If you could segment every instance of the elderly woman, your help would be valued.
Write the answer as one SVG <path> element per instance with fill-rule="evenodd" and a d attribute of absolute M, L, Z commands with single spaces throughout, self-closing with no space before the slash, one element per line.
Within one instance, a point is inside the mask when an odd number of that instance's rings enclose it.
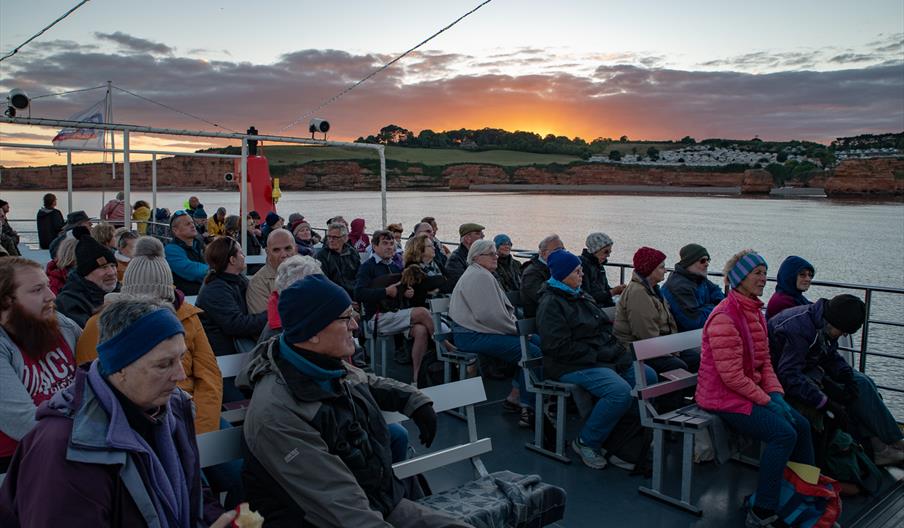
<path fill-rule="evenodd" d="M 508 363 L 517 364 L 521 358 L 520 340 L 517 331 L 515 309 L 493 275 L 496 268 L 498 255 L 493 240 L 476 240 L 469 249 L 467 260 L 468 266 L 452 292 L 449 314 L 452 319 L 454 340 L 459 350 L 499 358 Z M 513 388 L 504 405 L 505 410 L 515 410 L 520 406 L 520 425 L 531 426 L 531 394 L 526 391 L 523 369 L 519 369 L 518 379 L 513 381 Z M 533 335 L 528 344 L 529 356 L 540 357 L 539 336 Z"/>
<path fill-rule="evenodd" d="M 315 252 L 314 246 L 317 244 L 313 237 L 313 233 L 310 224 L 304 220 L 300 220 L 292 225 L 292 233 L 294 237 L 297 248 L 298 255 L 307 256 L 313 256 Z"/>
<path fill-rule="evenodd" d="M 635 384 L 631 353 L 612 335 L 612 323 L 591 296 L 582 289 L 583 272 L 581 259 L 562 248 L 549 254 L 547 261 L 551 276 L 541 297 L 536 319 L 542 346 L 544 372 L 547 377 L 580 386 L 592 394 L 597 400 L 592 412 L 572 446 L 586 466 L 595 469 L 603 469 L 609 463 L 627 470 L 634 470 L 634 465 L 606 452 L 602 446 L 622 416 L 631 409 L 633 401 L 631 390 Z M 647 384 L 656 384 L 657 377 L 652 368 L 646 367 Z"/>
<path fill-rule="evenodd" d="M 506 234 L 498 234 L 493 239 L 498 255 L 498 264 L 496 272 L 497 279 L 502 287 L 506 292 L 519 291 L 521 287 L 521 279 L 522 267 L 519 261 L 515 260 L 511 252 L 513 244 L 511 238 Z"/>
<path fill-rule="evenodd" d="M 731 258 L 725 265 L 726 282 L 731 288 L 729 294 L 713 311 L 703 329 L 702 355 L 695 398 L 699 406 L 715 413 L 734 429 L 765 444 L 760 461 L 758 484 L 754 503 L 747 516 L 746 526 L 783 526 L 775 513 L 779 503 L 779 493 L 783 470 L 789 460 L 813 465 L 814 455 L 808 421 L 784 401 L 783 389 L 773 369 L 770 356 L 766 322 L 761 311 L 763 304 L 760 300 L 766 281 L 767 264 L 763 258 L 752 250 L 744 250 Z"/>
<path fill-rule="evenodd" d="M 274 284 L 274 289 L 268 300 L 267 309 L 267 326 L 262 333 L 258 342 L 262 342 L 280 333 L 282 329 L 282 323 L 279 317 L 278 304 L 280 293 L 297 281 L 309 275 L 322 274 L 321 263 L 311 256 L 294 255 L 279 264 Z"/>
<path fill-rule="evenodd" d="M 791 307 L 812 304 L 803 294 L 809 289 L 812 280 L 815 275 L 815 268 L 806 260 L 797 256 L 789 256 L 782 263 L 778 272 L 776 290 L 768 301 L 765 318 L 770 319 L 775 315 L 784 310 Z"/>
<path fill-rule="evenodd" d="M 641 340 L 676 333 L 677 325 L 666 301 L 661 293 L 659 285 L 664 279 L 666 270 L 664 264 L 666 256 L 663 252 L 649 247 L 640 247 L 633 257 L 634 272 L 631 280 L 622 293 L 617 305 L 614 332 L 617 338 L 625 345 Z M 677 355 L 652 360 L 647 363 L 658 373 L 681 369 L 695 373 L 699 365 L 699 352 L 695 350 L 686 350 Z"/>
<path fill-rule="evenodd" d="M 117 228 L 113 223 L 101 222 L 91 227 L 90 232 L 93 238 L 102 245 L 115 251 L 116 247 L 115 233 Z"/>
<path fill-rule="evenodd" d="M 55 257 L 47 263 L 45 271 L 50 282 L 49 286 L 54 295 L 58 295 L 66 283 L 70 272 L 76 267 L 75 250 L 78 241 L 72 237 L 67 237 L 59 244 Z"/>
<path fill-rule="evenodd" d="M 0 493 L 0 523 L 4 526 L 57 526 L 80 527 L 109 526 L 226 526 L 235 516 L 234 511 L 216 518 L 221 509 L 214 503 L 202 504 L 202 490 L 191 397 L 176 387 L 185 377 L 180 359 L 185 352 L 184 328 L 170 306 L 161 301 L 121 299 L 106 305 L 99 319 L 98 359 L 79 368 L 72 384 L 60 392 L 38 411 L 36 427 L 24 437 Z"/>
<path fill-rule="evenodd" d="M 121 228 L 117 230 L 116 241 L 117 248 L 114 254 L 117 266 L 117 279 L 121 284 L 125 272 L 133 256 L 135 245 L 139 237 L 138 234 L 125 228 Z"/>

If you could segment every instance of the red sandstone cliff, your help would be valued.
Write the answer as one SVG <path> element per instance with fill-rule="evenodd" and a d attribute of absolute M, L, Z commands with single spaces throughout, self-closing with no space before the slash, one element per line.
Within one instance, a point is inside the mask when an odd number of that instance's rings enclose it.
<path fill-rule="evenodd" d="M 853 160 L 846 160 L 840 163 L 834 170 L 833 175 L 829 177 L 825 183 L 825 191 L 828 196 L 863 195 L 904 195 L 904 158 L 877 158 L 875 159 Z"/>

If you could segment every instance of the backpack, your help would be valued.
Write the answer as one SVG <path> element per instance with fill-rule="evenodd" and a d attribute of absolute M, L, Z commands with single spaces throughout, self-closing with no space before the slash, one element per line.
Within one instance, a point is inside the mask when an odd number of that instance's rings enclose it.
<path fill-rule="evenodd" d="M 840 489 L 834 480 L 824 475 L 819 475 L 817 483 L 813 484 L 804 480 L 790 467 L 785 467 L 780 486 L 779 505 L 776 512 L 780 520 L 791 526 L 806 528 L 832 528 L 841 513 Z M 745 499 L 745 507 L 750 508 L 755 502 L 755 493 Z"/>
<path fill-rule="evenodd" d="M 417 384 L 418 388 L 423 388 L 445 384 L 444 375 L 444 370 L 445 366 L 444 362 L 439 360 L 436 353 L 435 348 L 431 347 L 423 357 L 417 377 Z M 459 381 L 458 368 L 451 368 L 451 381 Z"/>
<path fill-rule="evenodd" d="M 859 444 L 846 432 L 840 429 L 836 429 L 826 449 L 824 464 L 826 473 L 839 481 L 855 483 L 863 489 L 872 494 L 878 491 L 881 482 L 881 472 L 865 453 L 863 447 Z"/>
<path fill-rule="evenodd" d="M 635 468 L 630 474 L 648 476 L 652 475 L 652 466 L 647 456 L 652 440 L 652 431 L 642 426 L 638 413 L 629 411 L 619 420 L 602 446 L 608 452 L 627 462 L 635 464 Z"/>

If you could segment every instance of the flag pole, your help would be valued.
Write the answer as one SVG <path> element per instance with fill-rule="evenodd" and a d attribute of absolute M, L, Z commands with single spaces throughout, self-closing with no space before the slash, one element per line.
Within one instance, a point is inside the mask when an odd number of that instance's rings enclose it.
<path fill-rule="evenodd" d="M 108 80 L 107 84 L 105 118 L 105 123 L 114 123 L 112 114 L 113 110 L 112 99 L 112 89 L 111 91 L 112 82 Z M 114 181 L 116 179 L 115 154 L 115 134 L 113 130 L 109 130 L 110 134 L 112 154 L 112 177 Z"/>

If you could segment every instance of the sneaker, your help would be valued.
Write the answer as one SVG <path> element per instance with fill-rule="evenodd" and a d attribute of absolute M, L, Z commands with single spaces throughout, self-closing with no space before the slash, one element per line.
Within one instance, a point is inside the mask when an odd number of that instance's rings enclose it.
<path fill-rule="evenodd" d="M 521 409 L 518 423 L 519 427 L 528 428 L 533 428 L 535 421 L 535 414 L 532 408 L 524 408 Z"/>
<path fill-rule="evenodd" d="M 904 462 L 904 451 L 896 448 L 890 445 L 885 445 L 880 449 L 876 449 L 874 452 L 874 461 L 877 466 L 881 466 L 898 465 Z"/>
<path fill-rule="evenodd" d="M 634 463 L 631 463 L 621 459 L 614 454 L 609 456 L 608 461 L 611 465 L 630 472 L 635 470 L 636 466 Z"/>
<path fill-rule="evenodd" d="M 751 507 L 748 511 L 745 521 L 745 528 L 785 528 L 789 526 L 779 519 L 777 515 L 773 514 L 765 518 L 761 518 L 756 515 Z"/>
<path fill-rule="evenodd" d="M 604 469 L 608 464 L 604 456 L 597 450 L 583 444 L 580 440 L 580 438 L 575 438 L 572 442 L 571 446 L 577 455 L 578 454 L 585 465 L 593 469 Z"/>

